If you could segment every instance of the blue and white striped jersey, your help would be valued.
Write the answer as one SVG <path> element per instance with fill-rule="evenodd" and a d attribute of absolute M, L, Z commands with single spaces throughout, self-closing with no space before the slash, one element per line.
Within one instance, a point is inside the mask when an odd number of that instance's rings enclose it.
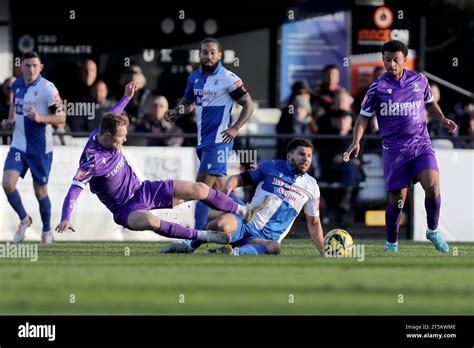
<path fill-rule="evenodd" d="M 61 102 L 59 93 L 54 84 L 46 79 L 39 75 L 38 79 L 30 85 L 26 85 L 23 78 L 16 79 L 12 86 L 12 90 L 14 94 L 14 101 L 16 116 L 15 127 L 11 146 L 20 150 L 26 153 L 37 154 L 42 154 L 51 153 L 53 144 L 52 126 L 32 121 L 26 116 L 28 110 L 34 107 L 39 115 L 47 115 L 51 113 L 49 107 L 55 105 L 59 107 Z"/>
<path fill-rule="evenodd" d="M 296 218 L 304 207 L 304 213 L 310 216 L 319 216 L 319 211 L 320 191 L 316 180 L 308 174 L 298 175 L 288 161 L 280 160 L 273 160 L 263 162 L 249 172 L 253 181 L 257 186 L 255 194 L 250 204 L 252 206 L 261 203 L 267 195 L 271 198 L 269 205 L 257 213 L 249 223 L 263 234 L 266 239 L 276 240 L 279 242 L 287 235 Z"/>
<path fill-rule="evenodd" d="M 231 125 L 231 112 L 233 105 L 233 101 L 243 94 L 237 93 L 233 96 L 233 92 L 239 89 L 245 91 L 242 81 L 239 77 L 227 69 L 219 62 L 214 72 L 210 75 L 205 75 L 201 68 L 192 72 L 188 79 L 185 94 L 185 99 L 195 103 L 196 118 L 198 131 L 198 147 L 202 147 L 215 144 L 222 143 L 222 137 L 221 133 Z"/>

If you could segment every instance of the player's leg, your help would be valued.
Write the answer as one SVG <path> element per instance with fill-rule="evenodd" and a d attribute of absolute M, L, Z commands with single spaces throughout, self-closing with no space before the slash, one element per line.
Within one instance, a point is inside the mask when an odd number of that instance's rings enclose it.
<path fill-rule="evenodd" d="M 206 229 L 207 230 L 219 231 L 229 236 L 229 243 L 234 235 L 238 229 L 239 225 L 238 220 L 240 218 L 233 214 L 227 214 L 229 213 L 221 215 L 207 224 Z M 167 246 L 160 251 L 163 253 L 192 253 L 203 243 L 198 240 L 192 240 L 191 243 L 184 241 L 173 243 Z M 196 246 L 195 242 L 199 242 Z"/>
<path fill-rule="evenodd" d="M 2 186 L 5 193 L 7 197 L 8 201 L 19 217 L 21 221 L 22 220 L 28 217 L 21 200 L 20 194 L 16 188 L 17 183 L 20 176 L 19 172 L 15 170 L 5 170 L 3 173 Z"/>
<path fill-rule="evenodd" d="M 216 145 L 208 146 L 197 149 L 197 154 L 200 161 L 196 182 L 201 182 L 207 184 L 209 187 L 221 190 L 223 186 L 223 181 L 218 177 L 225 177 L 227 173 L 227 161 L 229 153 L 232 148 L 233 144 L 218 144 Z M 203 229 L 206 225 L 210 207 L 202 202 L 197 202 L 195 212 L 195 228 Z"/>
<path fill-rule="evenodd" d="M 230 237 L 224 233 L 213 231 L 196 230 L 192 228 L 188 228 L 181 225 L 163 220 L 154 215 L 148 211 L 144 210 L 134 210 L 128 216 L 127 227 L 133 230 L 141 231 L 146 230 L 150 230 L 165 237 L 183 239 L 197 239 L 206 242 L 211 242 L 221 244 L 226 244 L 230 241 Z"/>
<path fill-rule="evenodd" d="M 204 228 L 207 223 L 208 214 L 210 210 L 209 206 L 201 202 L 197 202 L 195 210 L 195 228 Z M 217 177 L 217 176 L 201 172 L 198 172 L 196 179 L 196 182 L 203 183 L 210 187 L 214 187 Z"/>
<path fill-rule="evenodd" d="M 16 187 L 19 176 L 24 177 L 28 169 L 27 163 L 24 158 L 24 153 L 19 150 L 14 148 L 10 148 L 5 162 L 2 182 L 2 186 L 7 198 L 8 202 L 19 216 L 20 222 L 14 234 L 13 241 L 17 243 L 22 241 L 24 239 L 27 228 L 32 224 L 32 220 L 25 210 L 19 193 Z"/>
<path fill-rule="evenodd" d="M 31 172 L 33 179 L 34 192 L 39 204 L 39 210 L 43 225 L 41 242 L 48 244 L 53 243 L 53 235 L 51 229 L 51 202 L 48 195 L 47 185 L 53 158 L 52 151 L 48 154 L 26 154 L 25 157 Z"/>
<path fill-rule="evenodd" d="M 247 218 L 257 210 L 255 209 L 251 210 L 251 212 L 247 206 L 240 205 L 222 192 L 203 183 L 197 183 L 180 180 L 173 180 L 173 197 L 174 201 L 180 201 L 199 200 L 209 207 L 220 211 L 234 213 Z"/>
<path fill-rule="evenodd" d="M 412 183 L 412 177 L 410 171 L 409 164 L 413 154 L 396 149 L 388 150 L 384 149 L 383 157 L 385 189 L 389 194 L 389 201 L 386 208 L 386 214 L 385 218 L 386 224 L 386 240 L 385 250 L 394 252 L 398 251 L 398 234 L 401 215 L 408 189 Z"/>
<path fill-rule="evenodd" d="M 436 249 L 442 252 L 448 252 L 449 248 L 448 244 L 443 239 L 438 231 L 438 226 L 440 211 L 441 201 L 439 181 L 439 174 L 437 170 L 431 169 L 424 169 L 416 175 L 417 178 L 425 192 L 425 207 L 427 215 L 427 221 L 428 229 L 425 236 L 435 245 Z"/>
<path fill-rule="evenodd" d="M 386 208 L 386 213 L 385 217 L 386 223 L 386 243 L 385 250 L 390 251 L 398 251 L 398 235 L 400 224 L 400 220 L 403 208 L 406 199 L 408 188 L 402 188 L 404 189 L 389 191 L 389 201 Z"/>
<path fill-rule="evenodd" d="M 33 183 L 35 195 L 38 201 L 40 214 L 42 221 L 43 225 L 42 234 L 42 242 L 46 244 L 51 244 L 53 241 L 53 235 L 51 229 L 51 202 L 48 195 L 47 185 L 43 185 L 35 182 Z"/>

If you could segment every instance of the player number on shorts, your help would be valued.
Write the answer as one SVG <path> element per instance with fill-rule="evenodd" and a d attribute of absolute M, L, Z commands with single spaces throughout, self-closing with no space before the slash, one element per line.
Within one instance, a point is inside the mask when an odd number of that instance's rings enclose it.
<path fill-rule="evenodd" d="M 21 162 L 21 154 L 18 152 L 16 152 L 15 155 L 15 161 L 19 162 L 20 160 Z"/>

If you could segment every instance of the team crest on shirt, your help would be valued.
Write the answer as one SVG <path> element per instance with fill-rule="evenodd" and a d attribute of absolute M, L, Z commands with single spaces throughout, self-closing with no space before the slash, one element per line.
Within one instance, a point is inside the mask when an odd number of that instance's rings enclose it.
<path fill-rule="evenodd" d="M 35 91 L 34 94 L 35 98 L 38 94 L 38 91 Z"/>
<path fill-rule="evenodd" d="M 413 82 L 412 86 L 413 92 L 419 92 L 421 90 L 419 85 L 418 82 Z"/>
<path fill-rule="evenodd" d="M 219 81 L 216 79 L 214 83 L 214 85 L 218 85 Z"/>
<path fill-rule="evenodd" d="M 392 94 L 392 89 L 388 88 L 390 89 L 387 89 L 387 92 L 390 94 Z"/>

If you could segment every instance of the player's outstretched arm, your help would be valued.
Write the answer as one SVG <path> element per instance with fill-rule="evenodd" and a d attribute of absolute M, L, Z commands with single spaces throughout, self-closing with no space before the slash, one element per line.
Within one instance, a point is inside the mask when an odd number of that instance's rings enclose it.
<path fill-rule="evenodd" d="M 84 190 L 79 186 L 72 184 L 66 196 L 63 204 L 62 211 L 61 221 L 58 225 L 55 230 L 60 233 L 61 233 L 69 229 L 75 232 L 75 230 L 70 221 L 73 209 L 76 201 L 80 194 Z"/>
<path fill-rule="evenodd" d="M 248 172 L 246 172 L 228 177 L 225 183 L 223 188 L 223 192 L 227 195 L 228 195 L 236 189 L 234 188 L 245 186 L 254 185 L 254 183 L 251 176 Z"/>
<path fill-rule="evenodd" d="M 311 238 L 311 239 L 321 255 L 324 255 L 324 243 L 323 230 L 321 222 L 319 216 L 311 216 L 306 214 L 307 225 L 309 234 Z"/>
<path fill-rule="evenodd" d="M 457 124 L 453 121 L 445 117 L 442 111 L 437 102 L 433 101 L 431 102 L 426 104 L 425 107 L 428 112 L 435 117 L 435 119 L 441 123 L 444 127 L 448 129 L 449 133 L 453 133 L 455 132 L 457 128 Z"/>
<path fill-rule="evenodd" d="M 133 96 L 138 87 L 137 83 L 132 81 L 126 85 L 124 95 L 120 100 L 110 111 L 110 112 L 114 113 L 121 114 Z"/>
<path fill-rule="evenodd" d="M 355 127 L 354 125 L 353 139 L 352 143 L 347 150 L 343 155 L 343 162 L 349 162 L 352 152 L 357 159 L 360 149 L 360 142 L 367 127 L 368 123 L 370 119 L 369 117 L 363 115 L 359 115 L 356 122 Z"/>

